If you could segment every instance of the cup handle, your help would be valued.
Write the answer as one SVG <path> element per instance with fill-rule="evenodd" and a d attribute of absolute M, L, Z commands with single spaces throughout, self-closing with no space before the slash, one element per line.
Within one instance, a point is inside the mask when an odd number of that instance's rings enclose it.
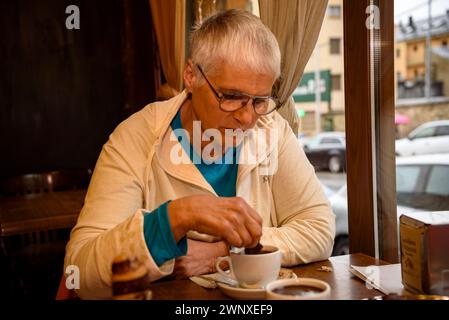
<path fill-rule="evenodd" d="M 222 257 L 218 257 L 216 261 L 216 270 L 222 275 L 227 278 L 231 278 L 231 279 L 235 280 L 235 276 L 232 269 L 232 265 L 231 261 L 230 256 L 226 256 Z M 220 264 L 220 263 L 224 261 L 227 261 L 229 265 L 230 268 L 229 271 L 225 271 L 221 269 Z"/>

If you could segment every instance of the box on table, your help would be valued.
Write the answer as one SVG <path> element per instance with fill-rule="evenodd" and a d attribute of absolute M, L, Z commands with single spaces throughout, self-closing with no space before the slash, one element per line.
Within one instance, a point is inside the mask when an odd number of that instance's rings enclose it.
<path fill-rule="evenodd" d="M 436 295 L 449 295 L 449 211 L 443 211 L 439 212 L 415 212 L 400 216 L 400 241 L 401 255 L 402 281 L 406 289 L 414 293 L 420 293 Z"/>

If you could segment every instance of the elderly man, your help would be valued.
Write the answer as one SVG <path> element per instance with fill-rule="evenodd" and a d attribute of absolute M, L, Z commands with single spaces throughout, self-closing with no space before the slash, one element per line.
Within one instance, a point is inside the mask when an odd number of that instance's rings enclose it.
<path fill-rule="evenodd" d="M 289 266 L 328 258 L 332 249 L 335 227 L 334 217 L 313 170 L 287 123 L 276 111 L 282 104 L 271 95 L 273 85 L 280 75 L 280 51 L 275 37 L 258 18 L 244 11 L 228 10 L 210 17 L 194 30 L 191 37 L 191 54 L 184 71 L 185 90 L 170 100 L 151 104 L 119 125 L 104 146 L 97 163 L 84 205 L 67 247 L 65 265 L 77 265 L 80 270 L 80 287 L 77 293 L 83 298 L 105 298 L 111 296 L 111 265 L 114 258 L 121 254 L 139 258 L 147 266 L 152 281 L 173 273 L 179 278 L 213 272 L 216 258 L 228 254 L 229 246 L 252 247 L 259 243 L 277 246 L 282 251 L 282 265 Z"/>

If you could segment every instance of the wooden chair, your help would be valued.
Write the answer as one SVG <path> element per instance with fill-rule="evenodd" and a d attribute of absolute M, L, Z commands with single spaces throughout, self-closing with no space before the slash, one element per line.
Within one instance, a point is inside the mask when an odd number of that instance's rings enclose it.
<path fill-rule="evenodd" d="M 10 177 L 3 180 L 0 184 L 0 194 L 4 196 L 20 196 L 30 194 L 34 194 L 73 189 L 86 189 L 88 186 L 92 172 L 90 169 L 77 170 L 61 170 L 42 173 L 36 173 Z"/>
<path fill-rule="evenodd" d="M 85 170 L 66 170 L 54 171 L 50 173 L 51 187 L 53 191 L 69 190 L 80 189 L 87 189 L 89 184 L 92 172 L 89 168 Z"/>
<path fill-rule="evenodd" d="M 26 297 L 32 289 L 27 284 L 41 281 L 27 276 L 28 272 L 32 274 L 42 272 L 37 278 L 45 277 L 50 282 L 54 284 L 53 295 L 56 290 L 58 280 L 62 266 L 58 268 L 62 261 L 65 253 L 65 246 L 69 237 L 69 230 L 49 230 L 47 231 L 38 231 L 17 236 L 2 238 L 2 244 L 5 248 L 5 254 L 10 266 L 11 272 L 16 274 L 18 280 L 15 282 L 22 288 L 20 289 Z M 91 175 L 91 170 L 86 169 L 84 170 L 63 170 L 40 173 L 28 174 L 20 176 L 10 177 L 0 182 L 0 194 L 3 196 L 18 196 L 76 189 L 84 189 L 88 186 Z M 49 266 L 54 271 L 48 272 Z M 47 287 L 50 285 L 43 283 Z M 47 295 L 52 295 L 49 291 Z"/>
<path fill-rule="evenodd" d="M 15 176 L 7 178 L 0 183 L 0 193 L 4 196 L 20 196 L 30 194 L 35 194 L 47 192 L 50 192 L 52 187 L 51 178 L 52 180 L 51 173 L 41 173 L 37 174 L 27 174 L 19 176 Z"/>

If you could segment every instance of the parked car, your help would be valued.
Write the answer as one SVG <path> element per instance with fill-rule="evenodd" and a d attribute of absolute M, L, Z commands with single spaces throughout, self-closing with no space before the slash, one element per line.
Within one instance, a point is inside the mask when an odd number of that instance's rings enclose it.
<path fill-rule="evenodd" d="M 336 234 L 332 256 L 349 254 L 348 220 L 347 190 L 347 186 L 345 185 L 338 191 L 332 196 L 329 199 L 331 206 L 336 217 Z M 397 205 L 397 213 L 398 217 L 403 214 L 408 213 L 422 211 L 418 209 Z"/>
<path fill-rule="evenodd" d="M 298 138 L 298 140 L 302 147 L 304 147 L 310 139 L 311 138 L 304 133 L 299 133 Z"/>
<path fill-rule="evenodd" d="M 397 198 L 398 204 L 409 207 L 430 211 L 436 211 L 449 210 L 449 153 L 447 154 L 440 154 L 410 157 L 406 158 L 397 158 L 396 182 Z"/>
<path fill-rule="evenodd" d="M 342 132 L 323 132 L 308 141 L 304 146 L 304 150 L 309 160 L 316 169 L 327 169 L 333 173 L 339 172 L 345 169 L 346 164 L 345 139 L 345 134 Z"/>
<path fill-rule="evenodd" d="M 449 154 L 437 154 L 433 155 L 397 158 L 396 163 L 397 216 L 399 221 L 400 215 L 413 212 L 434 211 L 438 211 L 449 210 Z M 333 255 L 349 254 L 347 190 L 345 185 L 329 199 L 333 210 L 336 216 L 336 235 L 333 252 Z"/>
<path fill-rule="evenodd" d="M 425 123 L 418 127 L 409 134 L 407 138 L 396 140 L 396 154 L 399 156 L 408 156 L 424 154 L 449 153 L 449 120 L 441 120 L 439 121 L 434 121 Z"/>

